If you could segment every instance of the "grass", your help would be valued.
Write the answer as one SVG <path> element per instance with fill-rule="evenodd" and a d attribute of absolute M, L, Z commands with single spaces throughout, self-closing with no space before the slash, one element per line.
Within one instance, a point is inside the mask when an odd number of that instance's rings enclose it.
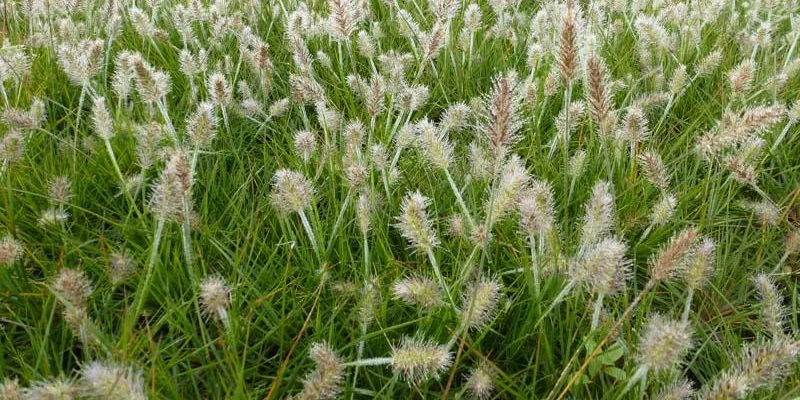
<path fill-rule="evenodd" d="M 520 2 L 507 10 L 522 15 L 509 25 L 518 41 L 491 36 L 497 14 L 487 2 L 477 2 L 484 15 L 470 51 L 457 45 L 466 6 L 460 3 L 441 50 L 418 70 L 420 57 L 412 57 L 404 81 L 427 86 L 429 97 L 410 117 L 411 124 L 426 117 L 437 124 L 450 104 L 460 101 L 470 105 L 469 128 L 445 135 L 455 150 L 448 169 L 477 225 L 492 217 L 485 212 L 502 177 L 481 180 L 466 147 L 474 140 L 486 147 L 480 114 L 488 106 L 472 101 L 491 92 L 496 78 L 510 69 L 536 84 L 536 100 L 522 99 L 518 141 L 502 148 L 520 157 L 528 175 L 552 184 L 555 226 L 540 262 L 541 286 L 535 284 L 528 236 L 520 230 L 515 197 L 506 216 L 496 220 L 486 244 L 447 235 L 449 216 L 463 212 L 445 173 L 427 160 L 424 144 L 402 150 L 396 181 L 385 184 L 365 142 L 385 145 L 390 161 L 395 149 L 391 132 L 398 114 L 384 110 L 398 98 L 386 96 L 372 132 L 364 101 L 346 81 L 349 73 L 370 77 L 373 63 L 384 74 L 392 67 L 359 54 L 355 33 L 340 47 L 326 34 L 302 34 L 313 57 L 313 77 L 324 89 L 324 103 L 341 115 L 341 127 L 355 119 L 368 127 L 356 150 L 348 147 L 345 132 L 320 121 L 315 105 L 293 102 L 284 115 L 269 117 L 268 105 L 297 95 L 288 78 L 299 71 L 288 36 L 288 15 L 307 2 L 237 0 L 218 13 L 242 18 L 213 39 L 213 22 L 194 22 L 190 51 L 208 50 L 208 75 L 218 67 L 236 93 L 225 123 L 218 105 L 216 138 L 200 150 L 190 191 L 194 218 L 188 242 L 194 262 L 187 264 L 184 224 L 167 218 L 151 269 L 148 264 L 158 224 L 150 199 L 175 144 L 164 139 L 156 162 L 148 168 L 137 150 L 136 125 L 166 122 L 157 108 L 147 106 L 137 88 L 121 104 L 112 86 L 116 56 L 124 50 L 137 51 L 146 62 L 172 77 L 165 104 L 179 137 L 188 145 L 186 119 L 210 93 L 204 78 L 195 79 L 199 99 L 194 99 L 178 58 L 184 43 L 174 21 L 176 0 L 161 5 L 154 21 L 163 34 L 143 35 L 128 11 L 133 2 L 120 2 L 121 29 L 114 38 L 110 56 L 90 79 L 94 91 L 107 99 L 116 134 L 110 141 L 123 176 L 144 175 L 141 190 L 125 194 L 106 147 L 93 128 L 91 95 L 81 103 L 81 90 L 58 63 L 57 46 L 84 38 L 108 38 L 100 3 L 89 2 L 68 13 L 61 4 L 33 16 L 24 15 L 19 4 L 3 2 L 3 61 L 18 44 L 31 61 L 17 84 L 11 72 L 3 83 L 10 107 L 27 110 L 36 98 L 43 100 L 46 118 L 34 129 L 16 126 L 5 112 L 0 135 L 20 130 L 26 138 L 22 158 L 7 161 L 0 177 L 0 230 L 23 244 L 21 257 L 0 267 L 0 376 L 28 387 L 62 377 L 75 383 L 93 359 L 135 367 L 148 398 L 282 398 L 299 394 L 318 364 L 307 356 L 313 343 L 327 342 L 344 363 L 389 357 L 404 336 L 421 335 L 440 345 L 454 339 L 450 361 L 437 376 L 411 385 L 387 365 L 348 367 L 341 383 L 341 398 L 461 398 L 475 393 L 467 377 L 476 366 L 490 373 L 493 399 L 648 399 L 678 379 L 687 378 L 701 399 L 724 371 L 740 371 L 743 346 L 784 341 L 798 347 L 798 263 L 794 253 L 784 258 L 787 237 L 797 230 L 800 167 L 798 125 L 790 126 L 781 144 L 772 149 L 800 95 L 800 75 L 783 64 L 796 65 L 797 6 L 782 3 L 773 10 L 725 6 L 701 28 L 695 18 L 686 23 L 701 34 L 682 36 L 667 14 L 658 19 L 675 41 L 669 50 L 653 50 L 636 18 L 659 15 L 659 7 L 601 11 L 608 22 L 589 23 L 590 14 L 584 3 L 578 46 L 588 52 L 590 31 L 616 91 L 610 100 L 620 127 L 631 106 L 641 105 L 651 133 L 635 150 L 657 152 L 669 171 L 669 190 L 678 200 L 673 216 L 641 238 L 661 191 L 646 179 L 642 166 L 630 156 L 624 138 L 617 156 L 588 114 L 570 117 L 569 146 L 550 155 L 549 140 L 559 133 L 556 120 L 564 108 L 564 85 L 547 94 L 547 78 L 558 69 L 558 41 L 562 15 L 553 3 Z M 682 275 L 649 287 L 652 261 L 674 235 L 690 226 L 716 244 L 709 282 L 694 292 L 689 319 L 692 348 L 668 373 L 649 374 L 643 385 L 632 379 L 640 363 L 640 336 L 653 312 L 679 320 L 688 292 Z M 588 248 L 580 248 L 585 206 L 598 179 L 611 182 L 614 211 L 608 235 L 625 241 L 630 268 L 619 292 L 603 298 L 599 328 L 591 329 L 596 294 L 579 283 L 560 302 L 555 301 Z M 724 114 L 775 103 L 785 108 L 777 122 L 745 136 L 764 140 L 763 152 L 751 162 L 757 173 L 757 186 L 737 183 L 720 157 L 709 161 L 695 150 L 698 138 L 719 124 Z M 379 51 L 421 52 L 419 35 L 406 37 L 394 4 L 408 11 L 426 32 L 435 20 L 425 2 L 363 2 L 371 14 L 355 25 L 371 33 L 380 21 Z M 320 251 L 316 252 L 297 212 L 278 212 L 272 201 L 274 173 L 282 167 L 302 173 L 315 187 L 313 199 L 304 209 Z M 429 249 L 414 248 L 397 226 L 403 196 L 417 189 L 430 200 L 426 211 L 440 244 Z M 428 310 L 401 302 L 393 293 L 393 284 L 410 275 L 426 276 L 448 289 L 459 309 L 447 305 Z M 81 340 L 64 314 L 75 306 L 54 283 L 63 269 L 83 270 L 94 288 L 86 304 L 88 340 Z M 663 92 L 680 63 L 692 74 L 701 59 L 716 49 L 723 53 L 718 66 L 688 84 L 659 125 L 667 102 L 643 103 L 643 97 Z M 750 399 L 789 399 L 800 396 L 800 370 L 793 355 L 777 381 L 748 377 Z M 503 286 L 479 327 L 463 329 L 468 285 L 481 275 Z M 768 330 L 753 280 L 757 273 L 768 273 L 782 294 L 783 337 Z M 730 72 L 753 52 L 746 38 L 759 32 L 756 19 L 772 23 L 770 38 L 754 52 L 755 70 L 750 88 L 738 96 L 730 91 Z M 264 91 L 241 49 L 245 24 L 269 46 L 271 91 Z M 203 278 L 218 274 L 230 287 L 226 325 L 200 299 Z M 316 133 L 317 148 L 308 164 L 295 152 L 294 133 L 304 128 Z M 766 224 L 741 204 L 767 195 L 777 208 L 775 222 Z M 123 249 L 134 264 L 132 275 L 114 285 L 108 269 L 114 255 Z M 245 80 L 261 105 L 262 114 L 248 117 L 239 106 L 238 80 Z M 359 193 L 374 194 L 368 234 L 359 229 Z M 367 167 L 364 182 L 353 189 L 347 178 L 348 156 Z M 71 182 L 68 199 L 51 197 L 50 182 L 61 175 Z M 585 150 L 585 165 L 573 182 L 564 159 Z M 43 225 L 42 212 L 51 207 L 67 211 L 68 219 Z M 582 70 L 570 90 L 572 101 L 587 101 Z M 324 18 L 330 11 L 326 2 L 309 1 L 306 6 Z M 527 60 L 531 44 L 543 48 L 534 69 Z M 718 155 L 737 154 L 748 142 L 721 149 Z M 786 83 L 774 89 L 768 81 L 786 71 Z M 529 21 L 540 11 L 538 19 L 542 33 L 532 33 Z M 435 259 L 445 282 L 436 281 L 430 259 Z M 72 28 L 57 24 L 62 16 L 72 20 Z M 639 50 L 652 52 L 653 60 L 640 59 Z M 148 16 L 153 15 L 152 4 L 139 5 Z M 330 68 L 316 54 L 327 52 Z"/>

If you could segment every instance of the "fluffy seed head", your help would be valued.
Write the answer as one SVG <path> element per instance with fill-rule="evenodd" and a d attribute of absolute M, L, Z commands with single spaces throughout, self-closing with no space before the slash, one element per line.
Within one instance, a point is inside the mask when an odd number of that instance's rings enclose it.
<path fill-rule="evenodd" d="M 207 84 L 210 98 L 213 103 L 218 106 L 229 106 L 232 100 L 232 88 L 223 74 L 219 72 L 215 72 L 209 75 Z"/>
<path fill-rule="evenodd" d="M 311 131 L 303 130 L 295 133 L 294 138 L 294 142 L 296 151 L 300 156 L 304 162 L 308 162 L 312 156 L 316 149 L 316 137 Z"/>
<path fill-rule="evenodd" d="M 488 107 L 481 130 L 486 136 L 493 150 L 497 152 L 499 148 L 506 148 L 512 146 L 519 140 L 518 131 L 521 126 L 521 110 L 524 99 L 516 72 L 510 71 L 495 78 L 491 91 L 484 101 Z"/>
<path fill-rule="evenodd" d="M 463 297 L 460 313 L 462 323 L 467 329 L 480 328 L 487 326 L 493 317 L 501 294 L 502 285 L 495 279 L 482 277 L 470 284 Z"/>
<path fill-rule="evenodd" d="M 715 243 L 711 238 L 706 238 L 701 241 L 696 250 L 693 258 L 686 267 L 683 272 L 683 276 L 686 282 L 687 287 L 691 290 L 699 289 L 706 282 L 714 268 L 714 260 Z"/>
<path fill-rule="evenodd" d="M 21 259 L 23 250 L 20 242 L 12 237 L 10 234 L 6 234 L 0 241 L 0 265 L 5 266 L 9 266 Z"/>
<path fill-rule="evenodd" d="M 393 292 L 394 298 L 401 300 L 412 305 L 415 305 L 426 311 L 431 310 L 443 304 L 443 296 L 439 285 L 429 278 L 417 276 L 411 276 L 398 281 L 393 285 Z"/>
<path fill-rule="evenodd" d="M 217 275 L 213 275 L 206 278 L 201 282 L 199 295 L 200 304 L 205 315 L 213 317 L 223 322 L 227 321 L 227 316 L 231 301 L 231 293 L 230 288 L 225 282 L 223 278 Z"/>
<path fill-rule="evenodd" d="M 152 194 L 149 202 L 149 209 L 157 218 L 177 222 L 182 222 L 184 217 L 184 199 L 191 200 L 191 189 L 193 182 L 189 157 L 188 153 L 184 151 L 178 151 L 172 155 L 165 166 L 159 179 L 154 186 Z M 191 207 L 191 201 L 187 202 Z"/>
<path fill-rule="evenodd" d="M 659 154 L 652 152 L 644 152 L 639 157 L 639 161 L 645 174 L 645 176 L 649 182 L 664 192 L 668 191 L 669 187 L 669 178 L 668 173 Z"/>
<path fill-rule="evenodd" d="M 429 199 L 421 194 L 418 190 L 407 194 L 403 199 L 401 205 L 401 214 L 398 218 L 397 226 L 400 230 L 402 235 L 408 240 L 410 245 L 417 250 L 424 252 L 431 250 L 439 244 L 436 234 L 428 217 L 426 209 L 429 203 Z"/>
<path fill-rule="evenodd" d="M 570 266 L 570 278 L 578 284 L 582 284 L 593 293 L 606 296 L 614 294 L 624 289 L 626 280 L 630 272 L 630 261 L 626 256 L 628 248 L 626 242 L 613 238 L 604 238 L 583 252 Z"/>
<path fill-rule="evenodd" d="M 772 278 L 766 274 L 760 273 L 753 279 L 760 298 L 760 308 L 762 320 L 767 330 L 771 336 L 775 338 L 784 336 L 784 316 L 786 313 L 783 304 L 783 297 Z"/>
<path fill-rule="evenodd" d="M 24 153 L 25 145 L 25 139 L 21 132 L 15 130 L 11 130 L 5 134 L 0 142 L 0 161 L 3 161 L 7 163 L 12 163 L 21 159 Z"/>
<path fill-rule="evenodd" d="M 741 201 L 740 204 L 743 208 L 754 213 L 760 223 L 769 226 L 775 226 L 778 222 L 781 212 L 779 208 L 771 201 L 766 199 L 763 199 L 758 201 Z"/>
<path fill-rule="evenodd" d="M 558 44 L 558 51 L 557 60 L 559 68 L 559 72 L 564 82 L 569 82 L 573 80 L 577 72 L 578 57 L 577 26 L 575 5 L 572 1 L 568 1 L 566 11 L 562 19 L 560 36 Z"/>
<path fill-rule="evenodd" d="M 487 204 L 487 213 L 491 213 L 492 223 L 498 221 L 502 218 L 517 205 L 521 194 L 524 193 L 529 184 L 530 178 L 523 162 L 515 153 L 506 163 L 502 168 L 499 183 L 492 194 L 491 198 Z"/>
<path fill-rule="evenodd" d="M 694 252 L 694 246 L 698 233 L 696 228 L 688 228 L 676 234 L 670 239 L 669 243 L 652 258 L 650 262 L 651 278 L 657 282 L 663 281 L 673 276 L 678 272 L 683 270 L 688 262 L 692 259 L 692 255 Z"/>
<path fill-rule="evenodd" d="M 71 304 L 74 308 L 86 308 L 88 300 L 93 291 L 91 282 L 83 271 L 75 269 L 62 269 L 56 277 L 52 281 L 51 285 L 53 290 Z"/>
<path fill-rule="evenodd" d="M 678 365 L 691 348 L 692 344 L 690 327 L 688 322 L 671 320 L 659 314 L 654 314 L 649 319 L 646 327 L 640 338 L 637 359 L 639 364 L 656 373 L 667 371 Z"/>
<path fill-rule="evenodd" d="M 583 220 L 583 226 L 581 231 L 580 248 L 587 248 L 598 241 L 612 230 L 614 222 L 614 199 L 611 192 L 612 188 L 610 183 L 601 180 L 594 185 L 591 196 L 585 207 L 585 214 Z"/>
<path fill-rule="evenodd" d="M 214 113 L 214 107 L 212 103 L 208 102 L 204 102 L 199 104 L 196 110 L 186 119 L 186 133 L 194 146 L 203 147 L 209 145 L 215 137 L 218 119 Z"/>
<path fill-rule="evenodd" d="M 273 205 L 278 211 L 285 212 L 300 212 L 310 206 L 314 194 L 314 190 L 311 182 L 299 172 L 285 169 L 280 169 L 273 175 L 272 186 L 271 201 Z"/>
<path fill-rule="evenodd" d="M 310 351 L 310 357 L 316 365 L 315 370 L 306 375 L 304 379 L 304 386 L 302 392 L 293 398 L 300 400 L 321 400 L 334 399 L 338 397 L 342 390 L 342 385 L 344 381 L 345 368 L 340 358 L 326 342 L 321 342 L 312 344 Z"/>
<path fill-rule="evenodd" d="M 68 379 L 62 378 L 58 378 L 54 380 L 36 382 L 30 387 L 23 390 L 23 398 L 27 400 L 77 400 L 79 397 L 80 389 L 76 383 Z"/>
<path fill-rule="evenodd" d="M 436 378 L 449 367 L 452 361 L 452 355 L 447 346 L 437 344 L 420 336 L 414 337 L 405 336 L 401 340 L 399 344 L 392 349 L 391 361 L 390 365 L 394 373 L 409 382 L 415 385 L 432 378 Z"/>
<path fill-rule="evenodd" d="M 105 97 L 97 97 L 94 101 L 92 109 L 92 121 L 96 132 L 99 137 L 104 140 L 110 140 L 114 135 L 114 123 L 106 105 Z"/>
<path fill-rule="evenodd" d="M 109 275 L 111 279 L 112 285 L 117 285 L 125 281 L 133 271 L 135 265 L 133 261 L 125 250 L 122 250 L 111 254 L 109 262 Z"/>
<path fill-rule="evenodd" d="M 653 226 L 662 226 L 666 224 L 672 216 L 677 205 L 677 200 L 675 196 L 671 194 L 665 194 L 653 207 L 650 216 L 650 221 Z"/>
<path fill-rule="evenodd" d="M 682 379 L 672 383 L 660 389 L 655 398 L 657 400 L 690 400 L 694 394 L 694 390 L 690 382 L 686 379 Z"/>
<path fill-rule="evenodd" d="M 426 119 L 417 123 L 418 135 L 417 146 L 422 152 L 431 164 L 440 169 L 447 169 L 452 162 L 453 156 L 453 147 L 446 136 L 446 132 L 439 129 L 432 123 Z"/>
<path fill-rule="evenodd" d="M 147 399 L 144 387 L 144 382 L 142 374 L 135 368 L 118 365 L 112 362 L 106 362 L 94 361 L 82 367 L 81 371 L 83 387 L 87 395 L 93 397 L 111 400 L 143 400 Z"/>
<path fill-rule="evenodd" d="M 472 397 L 480 400 L 484 400 L 490 398 L 495 389 L 493 381 L 493 377 L 491 371 L 487 365 L 482 363 L 471 370 L 467 376 L 465 386 L 467 390 Z"/>
<path fill-rule="evenodd" d="M 49 190 L 49 196 L 52 202 L 56 204 L 67 204 L 71 201 L 72 197 L 71 188 L 71 182 L 69 178 L 65 176 L 59 176 L 52 179 Z"/>
<path fill-rule="evenodd" d="M 531 184 L 529 189 L 522 194 L 518 203 L 518 210 L 520 217 L 520 226 L 529 236 L 546 237 L 548 233 L 553 227 L 555 218 L 554 203 L 554 197 L 552 187 L 548 182 L 534 179 Z"/>

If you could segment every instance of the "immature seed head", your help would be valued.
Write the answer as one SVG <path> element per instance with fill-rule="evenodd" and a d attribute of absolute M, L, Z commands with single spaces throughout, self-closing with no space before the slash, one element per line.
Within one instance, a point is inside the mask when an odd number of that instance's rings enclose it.
<path fill-rule="evenodd" d="M 276 209 L 281 212 L 300 212 L 310 206 L 314 194 L 314 190 L 311 182 L 299 172 L 284 169 L 280 169 L 273 175 L 272 185 L 271 202 Z"/>
<path fill-rule="evenodd" d="M 436 378 L 449 367 L 452 361 L 452 355 L 447 346 L 437 344 L 420 336 L 414 337 L 405 336 L 401 340 L 400 344 L 392 348 L 391 362 L 390 364 L 394 373 L 409 382 L 416 385 L 432 378 Z"/>
<path fill-rule="evenodd" d="M 649 319 L 646 327 L 640 338 L 639 345 L 639 352 L 637 358 L 639 364 L 656 373 L 667 371 L 678 365 L 690 349 L 692 345 L 690 328 L 688 322 L 671 320 L 659 314 L 654 314 Z"/>
<path fill-rule="evenodd" d="M 438 284 L 429 278 L 418 276 L 411 276 L 398 281 L 393 285 L 393 292 L 394 298 L 399 299 L 405 302 L 419 307 L 424 310 L 431 310 L 444 304 L 442 292 Z"/>
<path fill-rule="evenodd" d="M 421 194 L 418 190 L 414 192 L 409 192 L 403 199 L 401 205 L 401 213 L 396 226 L 400 229 L 402 235 L 408 240 L 410 245 L 415 249 L 423 252 L 431 250 L 439 244 L 436 234 L 428 217 L 426 209 L 429 203 L 429 199 Z"/>
<path fill-rule="evenodd" d="M 216 105 L 222 107 L 230 105 L 232 98 L 232 88 L 223 74 L 219 72 L 215 72 L 208 76 L 208 89 L 211 101 Z"/>
<path fill-rule="evenodd" d="M 106 362 L 94 361 L 84 366 L 81 370 L 81 380 L 86 395 L 95 398 L 100 398 L 112 400 L 120 400 L 124 399 L 133 400 L 143 400 L 147 399 L 144 387 L 144 381 L 141 372 L 131 367 L 122 366 L 112 362 Z"/>
<path fill-rule="evenodd" d="M 9 266 L 21 259 L 23 250 L 20 242 L 12 237 L 10 234 L 6 234 L 0 241 L 0 266 Z"/>

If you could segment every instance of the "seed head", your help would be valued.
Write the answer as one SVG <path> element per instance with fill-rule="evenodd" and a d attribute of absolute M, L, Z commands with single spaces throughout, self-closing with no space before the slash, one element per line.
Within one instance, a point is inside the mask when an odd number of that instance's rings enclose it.
<path fill-rule="evenodd" d="M 436 234 L 428 217 L 426 209 L 429 203 L 429 199 L 421 194 L 418 190 L 414 192 L 409 192 L 403 199 L 401 205 L 401 213 L 396 226 L 400 229 L 402 236 L 406 238 L 411 246 L 416 250 L 423 252 L 431 250 L 439 244 Z"/>
<path fill-rule="evenodd" d="M 645 174 L 645 176 L 649 182 L 658 188 L 663 192 L 667 192 L 669 188 L 669 175 L 659 154 L 657 153 L 648 151 L 643 153 L 639 157 L 639 161 Z"/>
<path fill-rule="evenodd" d="M 272 181 L 272 185 L 271 202 L 276 209 L 281 212 L 300 212 L 310 206 L 314 195 L 314 189 L 312 183 L 304 176 L 299 172 L 283 169 L 276 171 Z"/>
<path fill-rule="evenodd" d="M 316 150 L 316 137 L 311 131 L 303 130 L 295 133 L 294 138 L 295 148 L 298 154 L 303 160 L 303 161 L 307 163 Z"/>
<path fill-rule="evenodd" d="M 110 140 L 114 135 L 114 122 L 108 110 L 106 103 L 105 98 L 101 97 L 97 97 L 94 101 L 92 109 L 92 121 L 96 132 L 99 137 L 104 140 Z"/>
<path fill-rule="evenodd" d="M 453 147 L 447 138 L 446 133 L 438 128 L 432 123 L 426 119 L 417 123 L 418 137 L 416 144 L 420 150 L 431 164 L 440 169 L 447 169 L 452 162 L 453 158 Z"/>
<path fill-rule="evenodd" d="M 758 201 L 741 201 L 740 204 L 743 208 L 754 213 L 760 223 L 767 226 L 775 226 L 778 222 L 781 212 L 779 208 L 771 201 L 766 199 L 763 199 Z"/>
<path fill-rule="evenodd" d="M 687 287 L 691 290 L 699 289 L 708 279 L 714 267 L 714 258 L 715 244 L 713 240 L 709 238 L 705 238 L 699 244 L 692 260 L 688 264 L 683 272 L 683 276 L 686 282 Z"/>
<path fill-rule="evenodd" d="M 112 362 L 106 362 L 94 361 L 82 367 L 81 371 L 83 387 L 86 395 L 95 398 L 101 398 L 111 400 L 143 400 L 147 399 L 144 387 L 144 381 L 141 372 L 131 367 L 122 366 Z"/>
<path fill-rule="evenodd" d="M 0 266 L 10 266 L 21 259 L 23 250 L 21 243 L 15 239 L 10 234 L 6 234 L 0 241 Z"/>
<path fill-rule="evenodd" d="M 125 281 L 132 274 L 135 265 L 125 249 L 111 254 L 109 262 L 109 275 L 113 286 L 115 286 Z"/>
<path fill-rule="evenodd" d="M 269 108 L 269 113 L 270 117 L 275 118 L 283 116 L 289 108 L 290 102 L 289 98 L 282 98 L 272 103 Z"/>
<path fill-rule="evenodd" d="M 17 378 L 5 378 L 0 384 L 0 399 L 7 400 L 23 400 L 23 390 L 19 387 L 19 383 Z"/>
<path fill-rule="evenodd" d="M 545 237 L 552 230 L 555 218 L 554 203 L 554 197 L 552 187 L 548 182 L 534 179 L 531 184 L 529 189 L 523 192 L 518 203 L 518 210 L 520 217 L 520 225 L 523 231 L 530 236 Z"/>
<path fill-rule="evenodd" d="M 521 119 L 521 110 L 524 99 L 516 72 L 510 71 L 494 78 L 492 89 L 484 101 L 488 107 L 485 113 L 484 120 L 480 129 L 486 136 L 492 149 L 496 153 L 502 148 L 512 147 L 519 139 L 518 132 L 522 124 Z"/>
<path fill-rule="evenodd" d="M 690 382 L 685 379 L 681 379 L 662 388 L 657 394 L 655 398 L 657 400 L 689 400 L 693 398 L 694 390 Z"/>
<path fill-rule="evenodd" d="M 397 281 L 393 286 L 393 292 L 394 298 L 401 300 L 412 305 L 416 305 L 427 312 L 444 304 L 441 290 L 438 284 L 426 277 L 413 276 Z"/>
<path fill-rule="evenodd" d="M 597 242 L 612 230 L 614 223 L 614 198 L 611 192 L 612 188 L 610 183 L 601 180 L 594 185 L 591 196 L 585 207 L 584 223 L 581 231 L 580 248 L 587 248 Z"/>
<path fill-rule="evenodd" d="M 404 336 L 398 346 L 393 347 L 390 365 L 395 374 L 407 381 L 415 385 L 432 378 L 436 378 L 449 367 L 452 361 L 452 355 L 447 346 L 437 344 L 420 336 L 414 337 Z"/>
<path fill-rule="evenodd" d="M 630 273 L 630 261 L 626 256 L 628 249 L 626 242 L 613 238 L 604 238 L 583 252 L 570 266 L 570 279 L 585 286 L 593 293 L 606 296 L 614 294 L 624 289 L 626 280 Z"/>
<path fill-rule="evenodd" d="M 692 346 L 691 331 L 688 322 L 671 320 L 659 314 L 653 314 L 649 319 L 646 327 L 640 338 L 637 360 L 639 364 L 656 373 L 664 372 L 670 370 L 679 364 Z"/>
<path fill-rule="evenodd" d="M 149 201 L 149 209 L 157 218 L 167 220 L 178 222 L 182 222 L 184 217 L 184 199 L 189 200 L 188 205 L 192 205 L 191 198 L 191 189 L 193 181 L 189 156 L 185 151 L 178 151 L 172 155 L 164 168 L 160 177 L 154 186 L 152 194 Z"/>
<path fill-rule="evenodd" d="M 783 297 L 772 278 L 766 274 L 760 273 L 753 279 L 760 298 L 760 309 L 763 323 L 772 337 L 776 338 L 785 336 L 784 323 L 784 317 L 786 311 L 783 305 Z"/>
<path fill-rule="evenodd" d="M 5 134 L 0 142 L 0 161 L 8 163 L 12 163 L 20 160 L 24 154 L 25 144 L 25 139 L 21 132 L 15 130 L 11 130 Z"/>
<path fill-rule="evenodd" d="M 93 291 L 92 285 L 90 279 L 85 275 L 83 271 L 76 269 L 62 269 L 56 277 L 52 281 L 51 285 L 53 290 L 61 296 L 75 308 L 85 308 L 88 304 L 88 299 L 91 295 Z"/>
<path fill-rule="evenodd" d="M 49 196 L 51 200 L 54 204 L 67 204 L 71 201 L 72 197 L 71 188 L 71 182 L 69 178 L 65 176 L 60 176 L 53 178 L 50 184 Z"/>
<path fill-rule="evenodd" d="M 481 400 L 485 400 L 490 398 L 495 389 L 493 381 L 493 376 L 489 368 L 486 364 L 482 363 L 476 367 L 471 369 L 466 378 L 465 386 L 469 394 L 474 398 Z"/>
<path fill-rule="evenodd" d="M 199 295 L 200 304 L 205 315 L 213 317 L 219 321 L 227 324 L 228 315 L 228 311 L 230 307 L 231 299 L 231 291 L 229 287 L 225 282 L 223 278 L 217 275 L 213 275 L 205 278 L 201 283 Z"/>
<path fill-rule="evenodd" d="M 677 200 L 675 196 L 671 194 L 665 194 L 659 201 L 659 202 L 654 205 L 650 215 L 650 221 L 653 226 L 663 226 L 669 221 L 673 214 L 677 205 Z"/>
<path fill-rule="evenodd" d="M 502 285 L 495 279 L 482 277 L 469 285 L 462 299 L 462 303 L 460 315 L 463 326 L 469 329 L 486 327 L 493 317 L 501 294 Z"/>
<path fill-rule="evenodd" d="M 339 357 L 326 342 L 312 344 L 310 351 L 310 357 L 316 365 L 316 369 L 305 376 L 304 381 L 304 389 L 294 398 L 298 400 L 324 400 L 337 398 L 341 392 L 344 379 L 345 368 Z"/>
<path fill-rule="evenodd" d="M 692 260 L 695 247 L 695 242 L 698 235 L 697 229 L 692 227 L 684 230 L 674 235 L 666 246 L 656 255 L 650 261 L 651 278 L 657 282 L 663 281 L 673 276 L 680 271 L 684 270 L 688 262 Z"/>
<path fill-rule="evenodd" d="M 487 213 L 491 213 L 492 222 L 498 221 L 502 218 L 518 204 L 521 194 L 524 194 L 529 185 L 530 179 L 523 161 L 515 153 L 502 168 L 499 182 L 487 204 Z"/>
<path fill-rule="evenodd" d="M 204 102 L 199 104 L 196 110 L 186 119 L 186 132 L 193 146 L 202 147 L 209 145 L 215 137 L 218 123 L 218 119 L 214 113 L 213 108 L 213 104 L 209 102 Z"/>
<path fill-rule="evenodd" d="M 30 388 L 23 389 L 23 398 L 27 400 L 75 400 L 79 399 L 80 389 L 73 381 L 63 378 L 56 378 L 58 379 L 47 381 L 42 381 L 34 383 Z"/>

